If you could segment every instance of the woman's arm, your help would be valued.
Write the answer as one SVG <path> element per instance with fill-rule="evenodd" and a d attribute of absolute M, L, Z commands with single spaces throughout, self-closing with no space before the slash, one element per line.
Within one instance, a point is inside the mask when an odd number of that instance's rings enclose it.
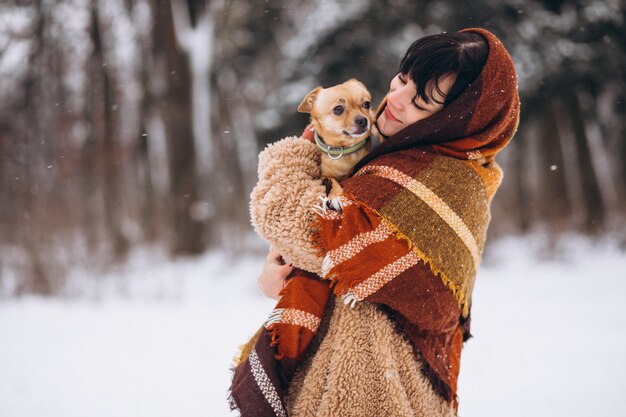
<path fill-rule="evenodd" d="M 275 249 L 283 256 L 286 262 L 313 273 L 320 274 L 322 259 L 318 257 L 318 252 L 311 240 L 312 231 L 311 224 L 315 219 L 315 215 L 310 209 L 320 203 L 320 197 L 326 196 L 325 189 L 320 178 L 320 155 L 315 144 L 297 137 L 289 137 L 269 145 L 259 154 L 258 182 L 251 194 L 250 210 L 252 224 L 257 232 Z"/>

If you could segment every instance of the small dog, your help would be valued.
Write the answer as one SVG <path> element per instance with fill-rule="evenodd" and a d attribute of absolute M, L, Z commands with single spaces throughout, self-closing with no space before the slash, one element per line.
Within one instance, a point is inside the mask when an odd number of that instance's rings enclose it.
<path fill-rule="evenodd" d="M 317 87 L 306 95 L 298 107 L 298 112 L 311 114 L 311 123 L 315 131 L 315 141 L 318 147 L 322 151 L 321 170 L 322 176 L 331 180 L 331 188 L 327 199 L 331 200 L 342 193 L 342 189 L 338 182 L 351 174 L 352 167 L 371 150 L 370 134 L 373 129 L 375 115 L 371 107 L 371 95 L 364 85 L 355 79 L 351 79 L 341 84 L 328 88 Z"/>

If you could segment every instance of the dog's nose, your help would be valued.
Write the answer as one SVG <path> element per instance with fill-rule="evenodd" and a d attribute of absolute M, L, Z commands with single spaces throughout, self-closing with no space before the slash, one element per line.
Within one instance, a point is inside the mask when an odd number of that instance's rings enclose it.
<path fill-rule="evenodd" d="M 356 118 L 355 121 L 357 125 L 358 126 L 362 128 L 366 127 L 368 122 L 367 118 L 360 116 Z"/>

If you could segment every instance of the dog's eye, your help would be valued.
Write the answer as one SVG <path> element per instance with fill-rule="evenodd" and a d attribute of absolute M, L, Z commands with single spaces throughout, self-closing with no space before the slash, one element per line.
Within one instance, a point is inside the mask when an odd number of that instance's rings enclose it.
<path fill-rule="evenodd" d="M 343 113 L 344 109 L 344 107 L 340 105 L 333 107 L 333 113 L 336 115 L 341 115 Z"/>
<path fill-rule="evenodd" d="M 363 103 L 362 106 L 362 107 L 366 109 L 370 109 L 370 103 L 371 102 L 367 101 Z"/>

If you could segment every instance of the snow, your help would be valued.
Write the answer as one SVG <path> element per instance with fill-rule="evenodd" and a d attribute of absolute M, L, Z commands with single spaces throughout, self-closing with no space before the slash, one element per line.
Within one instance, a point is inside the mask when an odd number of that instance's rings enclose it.
<path fill-rule="evenodd" d="M 347 2 L 335 0 L 328 0 L 320 2 L 309 2 L 291 11 L 284 19 L 292 19 L 292 25 L 288 30 L 284 30 L 279 36 L 280 40 L 278 44 L 284 56 L 289 59 L 288 65 L 294 63 L 296 59 L 302 57 L 317 42 L 335 28 L 349 20 L 356 19 L 367 11 L 368 3 L 362 0 Z"/>
<path fill-rule="evenodd" d="M 35 12 L 33 7 L 14 7 L 0 4 L 0 81 L 0 95 L 3 99 L 0 103 L 0 109 L 10 109 L 15 100 L 19 98 L 19 92 L 15 91 L 14 85 L 22 81 L 26 75 L 29 65 L 29 56 L 32 52 L 33 44 L 32 38 L 33 32 L 31 25 Z"/>
<path fill-rule="evenodd" d="M 261 296 L 254 281 L 261 268 L 262 256 L 247 255 L 236 259 L 223 252 L 211 252 L 201 257 L 171 261 L 151 252 L 137 252 L 128 265 L 105 276 L 86 278 L 85 293 L 79 297 L 47 299 L 32 297 L 0 301 L 0 417 L 55 416 L 230 416 L 226 400 L 230 361 L 239 345 L 247 340 L 271 311 L 274 301 Z M 626 289 L 626 256 L 613 243 L 594 244 L 574 236 L 553 248 L 555 255 L 549 258 L 543 255 L 548 244 L 540 238 L 511 238 L 492 245 L 484 261 L 475 286 L 472 316 L 472 337 L 464 347 L 459 385 L 460 416 L 618 416 L 626 409 L 626 381 L 626 306 L 622 299 Z"/>
<path fill-rule="evenodd" d="M 626 410 L 626 383 L 621 376 L 626 372 L 626 310 L 622 297 L 626 288 L 626 255 L 612 247 L 594 248 L 584 241 L 570 239 L 560 261 L 542 261 L 539 266 L 519 244 L 541 245 L 535 241 L 522 242 L 515 240 L 501 242 L 497 249 L 496 261 L 482 269 L 475 286 L 472 315 L 472 333 L 476 336 L 464 346 L 459 384 L 460 410 L 462 416 L 506 415 L 511 416 L 619 416 Z"/>
<path fill-rule="evenodd" d="M 619 12 L 620 8 L 619 0 L 606 0 L 598 1 L 600 0 L 591 2 L 583 8 L 582 13 L 590 23 L 613 22 L 618 26 L 623 25 L 623 14 Z"/>
<path fill-rule="evenodd" d="M 55 48 L 62 61 L 63 70 L 62 74 L 63 86 L 67 92 L 62 106 L 78 113 L 85 107 L 87 85 L 89 81 L 88 74 L 85 70 L 90 56 L 93 52 L 93 45 L 90 38 L 91 6 L 84 1 L 78 0 L 67 0 L 53 6 L 49 4 L 44 9 L 45 22 L 46 34 L 48 38 L 44 48 Z M 36 25 L 35 20 L 36 16 L 33 16 L 32 26 Z"/>

